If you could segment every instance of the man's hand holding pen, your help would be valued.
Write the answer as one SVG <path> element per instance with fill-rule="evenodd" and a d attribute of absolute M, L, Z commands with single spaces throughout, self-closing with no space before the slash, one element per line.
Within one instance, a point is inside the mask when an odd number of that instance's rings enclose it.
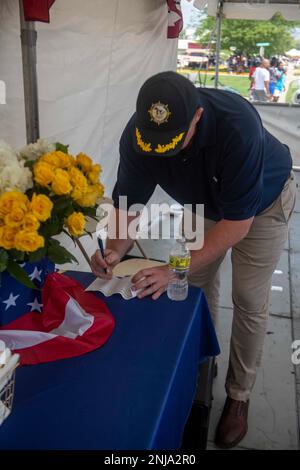
<path fill-rule="evenodd" d="M 103 279 L 107 279 L 108 280 L 112 278 L 112 268 L 120 262 L 120 255 L 115 250 L 109 249 L 105 249 L 102 254 L 100 248 L 94 254 L 91 258 L 91 265 L 92 271 L 94 275 Z"/>

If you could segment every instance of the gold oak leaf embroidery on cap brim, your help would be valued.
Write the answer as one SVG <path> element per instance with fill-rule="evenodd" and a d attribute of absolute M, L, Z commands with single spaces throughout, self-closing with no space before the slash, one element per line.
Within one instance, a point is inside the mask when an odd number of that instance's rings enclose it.
<path fill-rule="evenodd" d="M 136 133 L 137 143 L 140 148 L 145 152 L 151 152 L 152 150 L 151 143 L 147 143 L 142 140 L 142 137 L 140 132 L 138 128 L 136 126 Z"/>
<path fill-rule="evenodd" d="M 184 132 L 174 137 L 170 143 L 164 145 L 158 144 L 154 151 L 157 153 L 164 153 L 169 151 L 170 150 L 175 149 L 175 148 L 182 139 L 185 133 Z"/>

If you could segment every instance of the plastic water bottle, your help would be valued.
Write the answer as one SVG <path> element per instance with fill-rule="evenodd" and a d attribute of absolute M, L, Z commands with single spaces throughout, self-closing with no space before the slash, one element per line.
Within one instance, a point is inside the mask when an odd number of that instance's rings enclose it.
<path fill-rule="evenodd" d="M 187 275 L 190 263 L 190 253 L 186 246 L 185 239 L 179 239 L 176 243 L 173 249 L 171 250 L 169 260 L 169 265 L 172 272 L 172 276 L 167 289 L 167 294 L 169 299 L 177 301 L 186 300 L 188 293 L 188 284 Z"/>

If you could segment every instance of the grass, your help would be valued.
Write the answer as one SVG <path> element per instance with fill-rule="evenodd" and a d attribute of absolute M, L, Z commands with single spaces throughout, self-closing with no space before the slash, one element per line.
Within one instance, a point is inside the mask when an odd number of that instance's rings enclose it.
<path fill-rule="evenodd" d="M 298 88 L 297 80 L 290 82 L 289 88 L 286 94 L 285 101 L 287 103 L 293 103 L 293 98 L 294 94 Z"/>
<path fill-rule="evenodd" d="M 250 81 L 248 76 L 244 76 L 227 74 L 221 74 L 219 77 L 219 85 L 232 88 L 243 96 L 248 96 L 249 92 Z M 209 87 L 214 85 L 214 80 L 212 80 L 214 73 L 210 72 L 206 73 L 200 71 L 201 83 L 204 84 Z M 199 73 L 197 72 L 191 72 L 189 69 L 188 73 Z M 206 76 L 206 82 L 204 81 Z M 196 82 L 198 84 L 198 78 Z"/>

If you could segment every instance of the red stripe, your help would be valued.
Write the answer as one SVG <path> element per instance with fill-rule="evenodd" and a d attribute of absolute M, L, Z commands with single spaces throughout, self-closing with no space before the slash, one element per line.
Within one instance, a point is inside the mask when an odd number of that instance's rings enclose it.
<path fill-rule="evenodd" d="M 45 22 L 49 23 L 50 21 L 49 10 L 55 1 L 56 0 L 23 0 L 24 15 L 26 21 L 38 21 Z"/>
<path fill-rule="evenodd" d="M 177 8 L 177 6 L 174 0 L 166 0 L 167 2 L 168 8 L 170 12 L 176 12 L 180 17 L 176 23 L 174 25 L 168 26 L 168 33 L 167 37 L 170 39 L 174 39 L 179 37 L 179 35 L 183 27 L 183 23 L 182 12 L 180 8 Z"/>

